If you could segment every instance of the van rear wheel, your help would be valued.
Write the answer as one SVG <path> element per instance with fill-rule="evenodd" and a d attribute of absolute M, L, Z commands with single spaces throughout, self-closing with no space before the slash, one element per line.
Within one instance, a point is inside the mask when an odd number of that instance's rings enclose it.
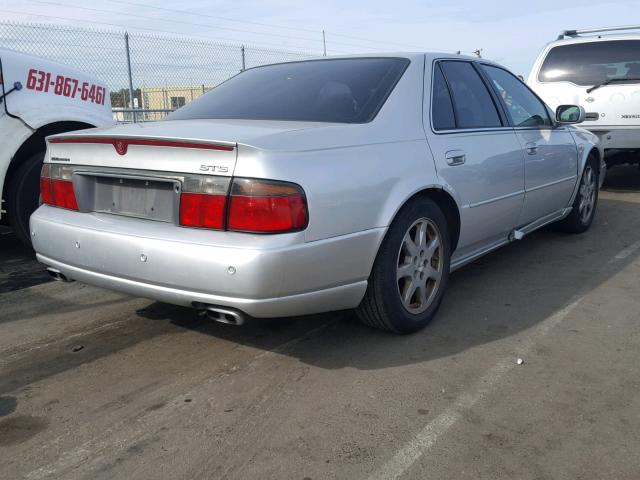
<path fill-rule="evenodd" d="M 404 206 L 392 223 L 381 246 L 374 264 L 365 296 L 357 310 L 357 314 L 364 323 L 372 327 L 405 334 L 417 331 L 425 327 L 435 315 L 440 305 L 448 282 L 450 263 L 450 243 L 446 218 L 436 203 L 427 198 L 419 198 Z"/>
<path fill-rule="evenodd" d="M 7 187 L 7 215 L 9 223 L 18 239 L 29 245 L 31 244 L 29 230 L 29 219 L 31 215 L 39 206 L 39 184 L 40 174 L 45 152 L 38 152 L 25 160 L 20 164 L 11 177 Z"/>

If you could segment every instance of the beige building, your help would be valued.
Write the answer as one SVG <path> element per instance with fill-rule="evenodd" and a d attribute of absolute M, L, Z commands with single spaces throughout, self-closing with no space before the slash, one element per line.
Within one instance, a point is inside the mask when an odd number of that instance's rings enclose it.
<path fill-rule="evenodd" d="M 163 87 L 141 87 L 141 98 L 142 104 L 138 107 L 147 110 L 174 110 L 192 101 L 214 87 L 202 85 L 198 86 L 176 87 L 169 86 Z"/>

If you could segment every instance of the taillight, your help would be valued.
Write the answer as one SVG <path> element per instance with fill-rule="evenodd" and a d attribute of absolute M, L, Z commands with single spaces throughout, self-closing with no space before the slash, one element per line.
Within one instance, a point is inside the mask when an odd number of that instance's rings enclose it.
<path fill-rule="evenodd" d="M 43 164 L 41 171 L 40 184 L 40 191 L 41 199 L 44 204 L 50 205 L 54 205 L 53 195 L 51 187 L 50 168 L 50 164 Z"/>
<path fill-rule="evenodd" d="M 78 211 L 78 207 L 72 181 L 73 169 L 69 166 L 49 164 L 44 164 L 42 168 L 40 182 L 41 198 L 44 204 Z"/>
<path fill-rule="evenodd" d="M 229 201 L 228 230 L 261 233 L 279 233 L 300 230 L 306 227 L 308 219 L 305 196 L 300 188 L 294 184 L 281 182 L 239 178 L 234 180 L 232 187 Z"/>
<path fill-rule="evenodd" d="M 180 225 L 191 227 L 219 229 L 224 229 L 225 210 L 230 180 L 231 179 L 224 177 L 189 176 L 185 178 L 180 199 L 179 218 Z"/>
<path fill-rule="evenodd" d="M 192 176 L 185 178 L 180 200 L 179 217 L 180 225 L 190 227 L 205 228 L 256 233 L 282 233 L 305 229 L 308 222 L 308 216 L 305 196 L 301 188 L 294 184 L 276 181 L 236 178 L 230 188 L 230 179 L 226 177 Z"/>

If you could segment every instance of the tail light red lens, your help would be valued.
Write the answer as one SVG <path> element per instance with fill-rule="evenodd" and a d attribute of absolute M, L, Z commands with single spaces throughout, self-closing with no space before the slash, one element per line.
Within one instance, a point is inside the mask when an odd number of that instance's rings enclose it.
<path fill-rule="evenodd" d="M 180 201 L 179 220 L 181 225 L 191 227 L 217 229 L 224 229 L 225 211 L 230 182 L 230 178 L 226 177 L 202 176 L 187 176 L 184 180 Z"/>
<path fill-rule="evenodd" d="M 40 182 L 41 198 L 44 204 L 74 210 L 78 210 L 78 206 L 72 181 L 72 177 L 73 171 L 71 167 L 60 165 L 44 164 L 42 168 Z"/>
<path fill-rule="evenodd" d="M 235 179 L 231 190 L 228 219 L 228 230 L 259 233 L 280 233 L 300 230 L 306 228 L 308 217 L 305 197 L 301 189 L 296 185 L 288 183 L 249 179 Z"/>
<path fill-rule="evenodd" d="M 51 184 L 51 180 L 49 174 L 49 164 L 44 164 L 41 171 L 40 184 L 40 191 L 41 199 L 44 204 L 50 205 L 54 205 L 53 194 Z"/>
<path fill-rule="evenodd" d="M 54 200 L 56 206 L 73 210 L 78 210 L 78 207 L 74 191 L 73 183 L 71 181 L 59 180 L 51 180 L 51 188 Z"/>
<path fill-rule="evenodd" d="M 226 200 L 226 196 L 195 193 L 182 193 L 180 203 L 180 224 L 184 226 L 217 229 L 224 229 L 224 215 Z"/>

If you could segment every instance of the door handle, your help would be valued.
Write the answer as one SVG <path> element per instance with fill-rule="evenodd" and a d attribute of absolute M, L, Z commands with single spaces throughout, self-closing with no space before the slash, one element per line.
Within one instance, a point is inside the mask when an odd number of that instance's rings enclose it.
<path fill-rule="evenodd" d="M 461 165 L 465 163 L 466 159 L 466 155 L 463 151 L 459 150 L 452 150 L 445 153 L 445 157 L 447 164 L 452 166 Z"/>
<path fill-rule="evenodd" d="M 525 146 L 527 154 L 532 155 L 533 155 L 537 154 L 538 150 L 538 145 L 532 142 L 528 142 Z"/>

